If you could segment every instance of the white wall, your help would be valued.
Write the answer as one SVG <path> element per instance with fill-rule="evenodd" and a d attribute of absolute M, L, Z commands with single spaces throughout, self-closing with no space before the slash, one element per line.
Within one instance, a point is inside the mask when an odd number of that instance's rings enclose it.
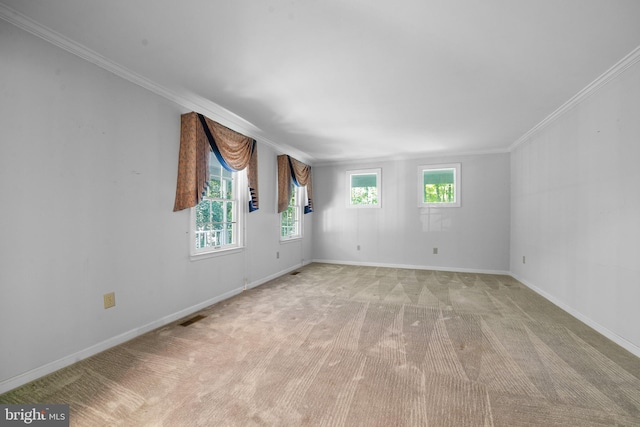
<path fill-rule="evenodd" d="M 275 208 L 276 152 L 269 146 L 259 143 L 260 210 L 247 215 L 247 249 L 241 253 L 196 261 L 189 261 L 189 211 L 172 212 L 177 170 L 180 115 L 188 110 L 129 82 L 0 20 L 0 287 L 0 393 L 7 390 L 240 291 L 246 282 L 251 287 L 299 266 L 310 249 L 312 214 L 307 216 L 306 239 L 285 245 L 279 243 L 279 220 Z M 116 292 L 116 308 L 103 309 L 103 293 Z"/>
<path fill-rule="evenodd" d="M 244 284 L 256 286 L 313 259 L 324 261 L 470 271 L 512 272 L 515 276 L 638 354 L 640 346 L 640 282 L 640 193 L 636 188 L 640 182 L 640 70 L 637 64 L 527 142 L 508 154 L 465 156 L 314 166 L 315 213 L 304 216 L 304 239 L 280 244 L 276 208 L 276 153 L 272 147 L 259 143 L 260 210 L 247 215 L 247 248 L 241 253 L 196 261 L 188 260 L 189 212 L 172 213 L 176 176 L 180 116 L 186 109 L 65 52 L 0 20 L 0 347 L 0 393 L 240 291 Z M 416 205 L 416 169 L 419 164 L 460 162 L 462 166 L 462 208 L 421 210 Z M 382 209 L 346 209 L 346 170 L 382 167 L 384 200 Z M 117 307 L 103 310 L 102 294 L 115 290 Z"/>
<path fill-rule="evenodd" d="M 519 279 L 640 357 L 640 189 L 640 63 L 637 63 L 512 151 L 512 174 L 511 271 Z"/>
<path fill-rule="evenodd" d="M 355 163 L 318 166 L 314 168 L 314 188 L 317 205 L 314 227 L 313 253 L 316 260 L 349 263 L 481 272 L 508 272 L 509 268 L 510 194 L 509 153 L 387 161 L 367 161 Z M 462 205 L 458 208 L 418 208 L 417 171 L 419 164 L 461 163 Z M 346 170 L 382 168 L 382 207 L 365 209 L 347 208 L 347 193 Z M 438 247 L 438 255 L 433 254 L 433 247 Z"/>

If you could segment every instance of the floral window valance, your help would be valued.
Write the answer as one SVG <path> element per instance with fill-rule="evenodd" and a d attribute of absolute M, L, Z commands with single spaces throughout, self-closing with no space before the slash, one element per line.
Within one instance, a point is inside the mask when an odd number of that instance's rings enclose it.
<path fill-rule="evenodd" d="M 209 177 L 209 154 L 212 150 L 224 168 L 230 171 L 239 171 L 246 168 L 250 193 L 249 211 L 258 210 L 258 179 L 257 145 L 255 140 L 232 130 L 200 114 L 192 112 L 181 115 L 181 129 L 178 173 L 174 211 L 178 211 L 195 206 L 201 201 L 206 188 Z"/>
<path fill-rule="evenodd" d="M 304 214 L 313 212 L 313 199 L 312 182 L 311 167 L 287 155 L 279 155 L 277 158 L 278 172 L 278 214 L 287 209 L 291 196 L 291 181 L 298 187 L 306 187 L 307 197 L 305 203 Z"/>

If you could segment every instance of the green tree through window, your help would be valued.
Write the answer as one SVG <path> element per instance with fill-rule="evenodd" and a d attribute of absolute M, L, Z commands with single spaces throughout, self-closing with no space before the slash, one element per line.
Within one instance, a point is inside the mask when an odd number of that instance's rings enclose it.
<path fill-rule="evenodd" d="M 374 174 L 351 175 L 351 203 L 355 205 L 364 204 L 378 204 L 378 190 L 376 182 L 376 175 Z"/>
<path fill-rule="evenodd" d="M 291 186 L 291 196 L 288 208 L 281 213 L 281 239 L 288 239 L 300 237 L 301 233 L 300 222 L 300 208 L 298 200 L 298 188 L 293 183 Z"/>
<path fill-rule="evenodd" d="M 213 153 L 210 153 L 209 168 L 210 175 L 207 189 L 202 201 L 195 208 L 195 245 L 196 251 L 208 248 L 219 248 L 225 246 L 237 244 L 237 210 L 238 204 L 235 196 L 234 173 L 223 168 Z"/>
<path fill-rule="evenodd" d="M 451 203 L 455 202 L 454 169 L 442 169 L 440 170 L 428 170 L 423 172 L 424 196 L 423 201 L 427 203 Z"/>
<path fill-rule="evenodd" d="M 380 184 L 381 174 L 381 168 L 363 170 L 347 171 L 348 203 L 348 207 L 360 208 L 358 207 L 369 208 L 379 208 L 381 199 L 381 188 Z"/>
<path fill-rule="evenodd" d="M 451 164 L 423 165 L 418 167 L 418 207 L 460 207 L 460 172 L 461 166 L 458 162 Z"/>

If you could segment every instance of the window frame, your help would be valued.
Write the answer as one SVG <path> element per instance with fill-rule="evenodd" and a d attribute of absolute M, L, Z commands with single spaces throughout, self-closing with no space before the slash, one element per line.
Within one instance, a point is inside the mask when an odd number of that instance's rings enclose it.
<path fill-rule="evenodd" d="M 286 210 L 280 213 L 280 242 L 287 242 L 303 238 L 303 214 L 302 214 L 304 207 L 303 200 L 306 193 L 306 187 L 298 187 L 291 181 L 292 190 L 289 204 Z M 297 223 L 297 233 L 292 235 L 283 235 L 283 229 L 285 226 L 283 223 L 284 216 L 290 209 L 294 209 L 294 224 Z M 292 205 L 292 199 L 294 202 Z"/>
<path fill-rule="evenodd" d="M 368 168 L 368 169 L 346 170 L 346 185 L 347 191 L 346 204 L 348 208 L 381 208 L 382 204 L 382 168 Z M 355 175 L 376 175 L 377 203 L 363 204 L 352 204 L 352 177 Z"/>
<path fill-rule="evenodd" d="M 193 260 L 237 252 L 244 248 L 244 224 L 246 212 L 249 209 L 244 207 L 248 202 L 247 196 L 242 189 L 246 187 L 246 171 L 229 172 L 231 175 L 231 187 L 232 197 L 229 199 L 221 199 L 219 200 L 231 201 L 235 204 L 232 209 L 232 223 L 235 223 L 235 240 L 233 243 L 201 248 L 196 248 L 196 216 L 197 206 L 190 208 L 190 228 L 189 239 L 190 257 Z M 220 164 L 212 150 L 208 161 Z M 200 202 L 207 200 L 214 200 L 205 195 Z"/>
<path fill-rule="evenodd" d="M 417 185 L 418 207 L 424 208 L 427 207 L 446 208 L 455 207 L 461 207 L 461 163 L 447 163 L 445 164 L 428 164 L 419 166 L 417 172 Z M 424 172 L 429 170 L 433 171 L 440 170 L 454 170 L 454 192 L 455 202 L 424 202 Z"/>

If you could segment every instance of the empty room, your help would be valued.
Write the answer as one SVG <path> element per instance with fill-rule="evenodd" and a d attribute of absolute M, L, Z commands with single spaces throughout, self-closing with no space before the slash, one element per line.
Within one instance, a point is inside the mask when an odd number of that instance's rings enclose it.
<path fill-rule="evenodd" d="M 0 0 L 0 425 L 153 426 L 640 426 L 640 18 L 638 0 L 372 0 L 174 1 Z"/>

